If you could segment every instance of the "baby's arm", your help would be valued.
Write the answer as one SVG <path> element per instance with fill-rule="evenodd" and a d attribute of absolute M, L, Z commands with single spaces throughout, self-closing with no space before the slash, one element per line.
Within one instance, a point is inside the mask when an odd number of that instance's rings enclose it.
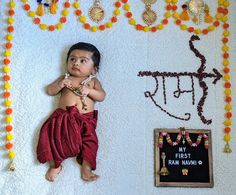
<path fill-rule="evenodd" d="M 81 89 L 81 92 L 86 94 L 92 99 L 95 101 L 99 101 L 100 102 L 104 100 L 105 98 L 106 93 L 105 92 L 102 87 L 99 81 L 95 78 L 94 81 L 94 86 L 95 87 L 91 88 L 88 86 L 81 86 L 80 91 Z"/>
<path fill-rule="evenodd" d="M 58 94 L 65 86 L 72 86 L 72 84 L 71 80 L 66 78 L 65 80 L 64 76 L 60 76 L 59 78 L 52 83 L 47 86 L 47 91 L 48 95 L 52 95 L 51 96 Z"/>

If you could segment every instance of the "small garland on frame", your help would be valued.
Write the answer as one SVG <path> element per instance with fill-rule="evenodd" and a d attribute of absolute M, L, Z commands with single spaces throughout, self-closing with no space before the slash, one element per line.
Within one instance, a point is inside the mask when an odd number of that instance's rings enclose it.
<path fill-rule="evenodd" d="M 204 145 L 205 149 L 208 149 L 209 147 L 209 142 L 208 137 L 207 135 L 203 133 L 199 133 L 198 137 L 197 138 L 196 142 L 193 142 L 190 137 L 189 132 L 188 132 L 184 130 L 180 130 L 179 134 L 177 136 L 175 141 L 172 141 L 169 134 L 166 132 L 165 131 L 161 132 L 160 131 L 158 142 L 158 147 L 161 148 L 163 147 L 163 140 L 165 136 L 166 138 L 167 143 L 171 145 L 172 146 L 177 146 L 180 142 L 182 138 L 182 142 L 185 143 L 185 139 L 186 140 L 188 144 L 192 147 L 197 147 L 201 142 L 202 138 L 204 138 Z"/>
<path fill-rule="evenodd" d="M 61 13 L 62 16 L 60 18 L 58 23 L 54 25 L 55 24 L 50 24 L 50 25 L 43 23 L 41 23 L 41 21 L 40 17 L 36 16 L 36 11 L 32 11 L 31 8 L 30 3 L 29 5 L 28 0 L 21 0 L 24 5 L 23 4 L 23 8 L 26 12 L 27 11 L 29 17 L 33 18 L 33 23 L 39 26 L 41 30 L 47 30 L 52 32 L 53 31 L 62 29 L 63 25 L 63 24 L 67 22 L 67 17 L 69 13 L 69 9 L 71 6 L 70 1 L 68 0 L 65 1 L 64 4 L 64 8 L 66 8 L 62 10 Z"/>
<path fill-rule="evenodd" d="M 222 24 L 223 30 L 223 32 L 222 37 L 223 35 L 222 42 L 223 44 L 222 49 L 222 53 L 223 59 L 222 64 L 224 67 L 223 69 L 224 75 L 223 77 L 225 82 L 224 83 L 225 90 L 224 91 L 225 97 L 225 101 L 226 105 L 225 106 L 225 112 L 224 131 L 225 135 L 224 136 L 224 140 L 226 143 L 224 148 L 224 152 L 227 153 L 231 153 L 232 151 L 230 147 L 229 143 L 231 139 L 231 134 L 230 136 L 232 123 L 231 117 L 232 119 L 232 107 L 231 103 L 232 99 L 231 94 L 232 93 L 231 88 L 230 75 L 230 71 L 229 64 L 230 66 L 229 57 L 229 46 L 227 45 L 229 41 L 230 31 L 227 29 L 229 29 L 229 25 L 226 20 L 224 23 Z M 220 0 L 218 1 L 219 5 L 223 6 L 224 7 L 219 7 L 219 10 L 223 10 L 227 8 L 230 4 L 228 0 Z M 227 14 L 228 13 L 224 13 L 222 12 L 224 18 Z"/>
<path fill-rule="evenodd" d="M 7 25 L 7 33 L 5 37 L 6 40 L 5 47 L 6 48 L 3 54 L 4 58 L 3 59 L 3 72 L 4 74 L 3 79 L 4 83 L 3 87 L 4 89 L 3 96 L 5 100 L 4 102 L 5 106 L 5 115 L 6 115 L 5 119 L 6 127 L 5 125 L 6 135 L 6 142 L 5 147 L 8 152 L 8 158 L 10 159 L 10 163 L 8 167 L 9 172 L 10 171 L 14 171 L 15 169 L 14 161 L 15 155 L 13 141 L 14 137 L 13 132 L 12 120 L 13 122 L 12 114 L 13 110 L 11 106 L 12 106 L 12 102 L 10 98 L 11 94 L 10 92 L 11 86 L 10 82 L 11 78 L 9 74 L 11 70 L 10 68 L 11 62 L 10 57 L 12 54 L 11 50 L 13 46 L 12 43 L 13 38 L 14 26 L 13 25 L 15 21 L 14 19 L 16 2 L 13 0 L 9 0 L 8 6 L 9 8 L 8 12 Z"/>
<path fill-rule="evenodd" d="M 220 22 L 224 22 L 223 23 L 228 21 L 228 15 L 227 17 L 228 12 L 229 12 L 227 8 L 229 5 L 229 4 L 228 0 L 218 0 L 218 5 L 217 12 L 215 16 L 215 20 L 214 20 L 211 22 L 208 23 L 212 23 L 206 28 L 202 29 L 198 28 L 194 28 L 193 26 L 188 26 L 185 24 L 183 24 L 183 21 L 185 20 L 182 20 L 179 13 L 177 12 L 176 11 L 173 15 L 174 20 L 175 18 L 175 24 L 179 26 L 181 30 L 186 31 L 190 33 L 207 35 L 209 32 L 213 32 L 215 29 L 216 28 L 220 26 Z M 221 7 L 223 4 L 224 8 Z M 179 1 L 177 0 L 176 4 Z"/>
<path fill-rule="evenodd" d="M 169 11 L 173 10 L 173 11 L 177 9 L 177 6 L 175 5 L 171 5 L 171 2 L 176 2 L 179 0 L 166 0 L 167 3 L 169 3 L 169 8 L 171 8 L 172 9 L 167 10 L 165 14 L 164 15 L 165 17 L 159 24 L 151 26 L 145 25 L 144 27 L 142 24 L 135 22 L 137 21 L 133 18 L 133 14 L 130 10 L 130 6 L 128 2 L 128 0 L 122 0 L 123 6 L 124 11 L 126 12 L 125 15 L 128 19 L 129 20 L 129 24 L 135 27 L 135 29 L 139 31 L 150 32 L 156 32 L 158 30 L 163 30 L 165 25 L 167 25 L 169 22 L 169 20 L 168 20 L 171 16 L 171 12 Z"/>
<path fill-rule="evenodd" d="M 84 29 L 89 30 L 92 32 L 97 32 L 98 30 L 103 31 L 106 29 L 108 29 L 112 28 L 113 24 L 117 22 L 118 20 L 118 18 L 116 18 L 120 15 L 121 11 L 120 10 L 121 4 L 120 0 L 116 1 L 114 5 L 115 5 L 116 9 L 113 11 L 113 15 L 110 20 L 110 21 L 107 22 L 99 25 L 91 25 L 91 24 L 87 22 L 87 19 L 85 15 L 83 15 L 82 10 L 80 8 L 80 4 L 78 0 L 76 0 L 73 5 L 74 8 L 76 9 L 75 14 L 78 18 L 78 21 L 83 24 Z"/>

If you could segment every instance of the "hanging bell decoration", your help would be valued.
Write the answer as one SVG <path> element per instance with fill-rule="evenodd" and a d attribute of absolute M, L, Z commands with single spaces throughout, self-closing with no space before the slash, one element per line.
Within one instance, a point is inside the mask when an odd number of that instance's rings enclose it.
<path fill-rule="evenodd" d="M 210 23 L 213 22 L 213 17 L 210 15 L 209 10 L 210 12 L 208 5 L 205 5 L 205 10 L 204 8 L 205 16 L 205 21 L 206 23 Z"/>
<path fill-rule="evenodd" d="M 42 4 L 42 0 L 38 0 L 37 3 L 38 1 L 38 6 L 36 12 L 37 15 L 39 16 L 43 16 L 44 14 L 44 5 Z"/>
<path fill-rule="evenodd" d="M 52 0 L 50 7 L 50 13 L 52 14 L 56 14 L 57 12 L 57 8 L 58 10 L 57 4 L 58 0 Z"/>
<path fill-rule="evenodd" d="M 227 141 L 226 144 L 224 148 L 224 153 L 231 153 L 232 152 L 232 148 L 231 150 L 229 143 Z"/>
<path fill-rule="evenodd" d="M 7 170 L 10 171 L 15 171 L 15 164 L 12 160 L 8 166 Z"/>
<path fill-rule="evenodd" d="M 185 4 L 183 4 L 182 7 L 183 10 L 180 16 L 181 19 L 185 21 L 189 21 L 190 19 L 190 17 L 188 11 L 188 6 Z"/>

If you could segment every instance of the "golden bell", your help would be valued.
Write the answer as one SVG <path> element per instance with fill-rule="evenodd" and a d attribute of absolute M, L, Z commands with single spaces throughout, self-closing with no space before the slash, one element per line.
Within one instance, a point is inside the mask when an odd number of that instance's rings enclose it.
<path fill-rule="evenodd" d="M 15 171 L 15 163 L 12 161 L 11 161 L 7 169 L 9 171 Z"/>
<path fill-rule="evenodd" d="M 224 148 L 224 152 L 227 153 L 231 153 L 232 152 L 232 148 L 231 150 L 229 143 L 227 141 L 226 144 Z"/>
<path fill-rule="evenodd" d="M 162 152 L 161 156 L 163 163 L 163 167 L 162 165 L 161 169 L 159 173 L 161 176 L 165 176 L 169 175 L 169 172 L 166 166 L 165 167 L 165 162 L 166 156 L 164 152 Z"/>
<path fill-rule="evenodd" d="M 160 172 L 159 172 L 161 176 L 165 176 L 169 175 L 169 171 L 168 171 L 167 167 L 162 167 Z"/>

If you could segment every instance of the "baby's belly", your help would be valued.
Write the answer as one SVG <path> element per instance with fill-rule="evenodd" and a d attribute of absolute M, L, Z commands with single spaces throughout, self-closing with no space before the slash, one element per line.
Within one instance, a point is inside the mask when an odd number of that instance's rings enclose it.
<path fill-rule="evenodd" d="M 66 106 L 76 106 L 78 109 L 80 113 L 85 113 L 90 112 L 94 110 L 94 101 L 92 101 L 89 97 L 85 97 L 85 106 L 82 102 L 82 97 L 78 96 L 73 93 L 69 91 L 69 92 L 64 93 L 62 92 L 59 102 L 59 107 L 63 109 L 66 109 Z"/>

